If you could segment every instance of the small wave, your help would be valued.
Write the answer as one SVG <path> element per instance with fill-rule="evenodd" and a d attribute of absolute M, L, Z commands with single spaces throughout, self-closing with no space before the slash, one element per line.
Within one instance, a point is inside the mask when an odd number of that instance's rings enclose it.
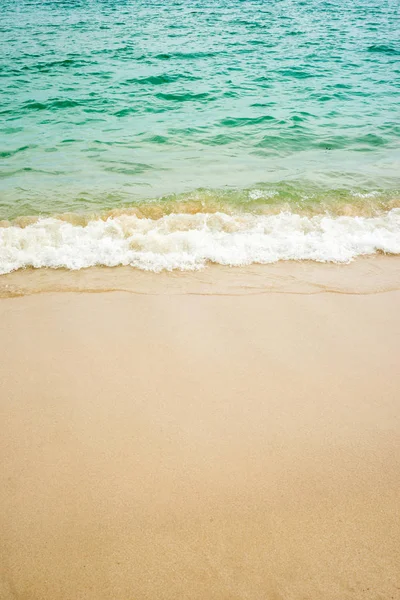
<path fill-rule="evenodd" d="M 277 73 L 285 77 L 292 77 L 297 79 L 301 79 L 312 78 L 318 76 L 318 73 L 312 73 L 305 70 L 299 67 L 291 67 L 293 68 L 289 68 L 278 70 L 277 69 Z"/>
<path fill-rule="evenodd" d="M 53 61 L 39 62 L 35 64 L 31 65 L 26 65 L 21 68 L 21 71 L 25 71 L 45 73 L 50 71 L 59 69 L 80 68 L 86 65 L 93 64 L 88 61 L 81 58 L 69 58 Z"/>
<path fill-rule="evenodd" d="M 383 45 L 372 45 L 368 47 L 367 51 L 373 53 L 378 53 L 390 55 L 400 55 L 400 50 L 395 48 L 391 46 L 385 45 L 381 44 Z"/>
<path fill-rule="evenodd" d="M 70 99 L 53 99 L 46 103 L 35 101 L 28 101 L 21 106 L 23 110 L 33 111 L 52 110 L 71 108 L 76 107 L 80 105 L 80 103 L 74 100 Z"/>
<path fill-rule="evenodd" d="M 159 85 L 163 85 L 176 82 L 180 80 L 191 81 L 195 81 L 200 79 L 199 77 L 191 76 L 183 74 L 171 74 L 163 73 L 163 74 L 144 77 L 131 78 L 125 81 L 124 84 L 137 84 L 148 85 L 148 84 L 156 86 Z"/>
<path fill-rule="evenodd" d="M 80 102 L 70 99 L 59 99 L 53 101 L 49 104 L 49 108 L 54 109 L 60 109 L 76 107 L 80 105 Z"/>
<path fill-rule="evenodd" d="M 155 135 L 147 135 L 141 139 L 144 140 L 142 141 L 159 145 L 163 145 L 168 143 L 168 137 L 161 135 L 157 134 L 153 134 Z"/>
<path fill-rule="evenodd" d="M 8 150 L 0 151 L 0 158 L 9 158 L 14 156 L 29 149 L 33 149 L 37 146 L 32 144 L 30 145 L 25 145 L 15 149 L 16 150 Z"/>
<path fill-rule="evenodd" d="M 131 107 L 127 108 L 121 109 L 115 112 L 114 115 L 118 117 L 122 117 L 137 113 L 137 109 L 133 107 Z"/>
<path fill-rule="evenodd" d="M 264 115 L 257 117 L 226 117 L 220 121 L 220 125 L 230 127 L 241 127 L 261 124 L 263 123 L 275 121 L 274 117 L 270 115 Z"/>
<path fill-rule="evenodd" d="M 198 59 L 209 58 L 217 56 L 216 52 L 199 51 L 197 52 L 181 52 L 165 53 L 161 53 L 154 55 L 154 58 L 160 60 L 183 59 L 189 59 L 194 60 Z"/>
<path fill-rule="evenodd" d="M 168 101 L 177 102 L 188 102 L 201 100 L 208 99 L 209 95 L 207 92 L 203 93 L 192 93 L 188 92 L 176 93 L 163 93 L 162 92 L 155 94 L 156 98 Z"/>
<path fill-rule="evenodd" d="M 33 101 L 29 101 L 25 103 L 22 108 L 25 110 L 45 110 L 47 109 L 47 105 L 44 103 Z"/>
<path fill-rule="evenodd" d="M 4 274 L 25 267 L 65 268 L 74 270 L 98 265 L 112 267 L 122 265 L 129 265 L 146 271 L 197 270 L 210 263 L 233 266 L 273 263 L 282 260 L 309 260 L 321 262 L 348 263 L 357 256 L 377 253 L 400 254 L 400 209 L 393 209 L 387 213 L 374 217 L 336 217 L 324 215 L 309 217 L 287 212 L 271 215 L 208 213 L 165 215 L 157 219 L 139 218 L 135 215 L 123 214 L 105 219 L 94 219 L 82 225 L 55 218 L 42 218 L 23 227 L 6 224 L 0 228 L 0 273 Z"/>

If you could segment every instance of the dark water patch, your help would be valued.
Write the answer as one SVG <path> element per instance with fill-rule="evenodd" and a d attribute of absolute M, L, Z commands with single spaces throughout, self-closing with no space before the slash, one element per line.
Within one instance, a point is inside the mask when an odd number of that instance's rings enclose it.
<path fill-rule="evenodd" d="M 222 93 L 223 98 L 224 97 L 229 98 L 236 98 L 240 96 L 239 92 L 235 90 L 227 90 Z"/>
<path fill-rule="evenodd" d="M 400 49 L 395 48 L 395 47 L 382 44 L 383 45 L 372 45 L 367 48 L 367 52 L 373 53 L 377 53 L 389 55 L 398 56 L 400 55 Z"/>
<path fill-rule="evenodd" d="M 162 60 L 167 60 L 171 59 L 173 55 L 171 54 L 163 53 L 159 53 L 154 56 L 155 59 Z"/>
<path fill-rule="evenodd" d="M 70 99 L 55 99 L 47 102 L 29 101 L 25 102 L 21 107 L 21 111 L 41 111 L 66 109 L 75 107 L 80 106 L 80 102 Z"/>
<path fill-rule="evenodd" d="M 49 108 L 52 109 L 58 109 L 73 108 L 81 105 L 81 103 L 77 101 L 70 99 L 58 99 L 49 103 Z"/>
<path fill-rule="evenodd" d="M 13 150 L 8 150 L 0 151 L 0 158 L 9 158 L 21 153 L 27 150 L 36 148 L 38 146 L 34 145 L 26 145 Z"/>
<path fill-rule="evenodd" d="M 238 49 L 237 44 L 233 44 L 231 45 L 235 47 L 235 52 L 238 56 L 239 55 L 256 53 L 258 48 L 251 48 L 247 47 L 249 45 L 247 44 L 246 43 L 246 47 L 239 48 Z M 228 44 L 227 47 L 229 48 Z"/>
<path fill-rule="evenodd" d="M 45 110 L 48 108 L 47 104 L 39 102 L 33 101 L 27 101 L 22 107 L 23 110 L 27 110 L 38 111 Z"/>
<path fill-rule="evenodd" d="M 334 95 L 333 94 L 331 95 L 318 93 L 316 94 L 311 94 L 311 97 L 321 103 L 323 103 L 331 101 L 334 99 Z"/>
<path fill-rule="evenodd" d="M 297 114 L 306 119 L 311 118 L 317 118 L 317 116 L 313 113 L 312 113 L 305 111 L 299 111 Z"/>
<path fill-rule="evenodd" d="M 94 50 L 89 54 L 92 56 L 100 56 L 99 60 L 101 61 L 102 56 L 103 56 L 123 62 L 127 61 L 144 62 L 149 59 L 149 55 L 142 53 L 137 55 L 137 50 L 134 46 L 128 45 L 115 48 L 109 47 L 98 50 Z"/>
<path fill-rule="evenodd" d="M 110 147 L 119 146 L 123 147 L 128 145 L 127 142 L 115 140 L 110 141 L 108 140 L 103 140 L 97 139 L 93 141 L 93 144 L 109 146 Z M 113 129 L 109 128 L 108 129 L 104 131 L 113 131 Z"/>
<path fill-rule="evenodd" d="M 163 73 L 163 74 L 144 77 L 140 77 L 128 79 L 123 84 L 141 84 L 146 85 L 148 84 L 156 86 L 157 85 L 162 85 L 166 84 L 173 83 L 180 80 L 191 81 L 196 81 L 202 78 L 184 74 L 171 74 Z"/>
<path fill-rule="evenodd" d="M 306 120 L 304 116 L 296 115 L 294 115 L 290 117 L 290 122 L 291 120 L 294 124 L 301 123 Z"/>
<path fill-rule="evenodd" d="M 160 60 L 183 59 L 192 60 L 208 58 L 215 57 L 221 53 L 202 51 L 196 52 L 182 52 L 164 53 L 160 53 L 153 56 L 154 59 Z"/>
<path fill-rule="evenodd" d="M 306 79 L 315 77 L 319 76 L 318 73 L 312 73 L 299 67 L 291 67 L 293 68 L 280 69 L 276 71 L 279 74 L 285 77 L 289 77 L 299 79 Z"/>
<path fill-rule="evenodd" d="M 78 72 L 74 73 L 74 77 L 82 77 L 83 79 L 87 79 L 88 77 L 92 77 L 96 80 L 100 79 L 101 80 L 109 80 L 113 78 L 115 74 L 111 71 L 93 71 L 91 72 Z"/>
<path fill-rule="evenodd" d="M 253 21 L 242 19 L 238 19 L 234 21 L 233 20 L 232 24 L 241 25 L 249 29 L 265 29 L 269 26 L 265 24 L 257 21 L 251 20 Z"/>
<path fill-rule="evenodd" d="M 167 27 L 169 27 L 169 29 L 180 29 L 187 30 L 188 28 L 188 26 L 181 24 L 171 24 Z"/>
<path fill-rule="evenodd" d="M 1 66 L 0 64 L 0 78 L 8 78 L 12 76 L 18 77 L 19 76 L 24 75 L 23 70 L 9 66 Z M 22 81 L 19 78 L 18 82 Z"/>
<path fill-rule="evenodd" d="M 168 144 L 168 138 L 165 136 L 156 134 L 154 135 L 147 135 L 142 138 L 142 140 L 148 143 L 150 143 L 158 145 L 163 145 Z"/>
<path fill-rule="evenodd" d="M 53 61 L 41 62 L 31 65 L 26 65 L 20 68 L 21 71 L 39 72 L 41 73 L 45 72 L 49 72 L 56 69 L 60 69 L 79 68 L 86 65 L 92 65 L 94 62 L 86 60 L 80 58 L 76 59 L 68 58 L 69 59 L 59 60 Z"/>
<path fill-rule="evenodd" d="M 228 117 L 221 120 L 220 123 L 221 126 L 232 127 L 243 127 L 257 125 L 264 123 L 270 123 L 276 120 L 272 115 L 264 115 L 257 117 L 247 117 L 249 118 L 241 117 L 236 118 L 232 117 Z"/>
<path fill-rule="evenodd" d="M 255 78 L 255 80 L 254 81 L 258 83 L 266 84 L 270 85 L 273 81 L 273 77 L 269 76 L 262 76 Z"/>
<path fill-rule="evenodd" d="M 267 102 L 259 102 L 253 103 L 249 106 L 256 108 L 267 108 L 273 106 L 275 106 L 277 103 L 274 101 L 271 101 Z"/>
<path fill-rule="evenodd" d="M 60 144 L 64 144 L 81 143 L 85 141 L 83 139 L 73 138 L 68 138 L 61 140 Z"/>
<path fill-rule="evenodd" d="M 174 102 L 189 102 L 203 100 L 211 98 L 208 92 L 201 93 L 192 93 L 188 92 L 176 93 L 164 93 L 160 92 L 160 93 L 155 94 L 155 97 L 159 99 Z"/>
<path fill-rule="evenodd" d="M 132 114 L 134 114 L 138 112 L 136 108 L 132 107 L 126 107 L 128 108 L 121 109 L 115 112 L 114 115 L 118 117 L 123 117 L 128 116 Z"/>
<path fill-rule="evenodd" d="M 251 45 L 267 47 L 274 47 L 274 44 L 271 43 L 266 40 L 262 39 L 255 39 L 251 40 L 248 40 L 247 43 Z"/>

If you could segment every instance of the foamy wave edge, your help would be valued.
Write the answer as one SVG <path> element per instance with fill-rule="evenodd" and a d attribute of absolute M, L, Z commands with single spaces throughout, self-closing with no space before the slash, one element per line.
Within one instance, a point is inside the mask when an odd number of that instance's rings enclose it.
<path fill-rule="evenodd" d="M 377 253 L 400 254 L 400 209 L 396 208 L 375 217 L 318 215 L 310 217 L 288 212 L 271 215 L 208 213 L 186 214 L 169 214 L 157 219 L 148 219 L 129 214 L 89 221 L 85 226 L 77 225 L 58 218 L 43 218 L 25 227 L 11 225 L 0 229 L 0 273 L 4 274 L 26 267 L 64 268 L 74 270 L 95 266 L 129 266 L 148 271 L 159 272 L 165 270 L 199 270 L 209 262 L 233 266 L 273 263 L 282 260 L 308 260 L 320 262 L 347 263 L 358 256 Z"/>

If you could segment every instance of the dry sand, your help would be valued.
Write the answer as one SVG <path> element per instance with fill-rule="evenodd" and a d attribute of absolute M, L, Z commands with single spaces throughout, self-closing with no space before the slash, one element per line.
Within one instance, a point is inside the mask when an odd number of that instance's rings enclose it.
<path fill-rule="evenodd" d="M 400 591 L 400 291 L 359 295 L 331 293 L 309 294 L 278 293 L 231 295 L 169 294 L 166 287 L 160 293 L 41 294 L 0 300 L 0 401 L 1 417 L 0 560 L 1 564 L 0 599 L 29 600 L 140 600 L 144 599 L 253 600 L 399 600 Z"/>

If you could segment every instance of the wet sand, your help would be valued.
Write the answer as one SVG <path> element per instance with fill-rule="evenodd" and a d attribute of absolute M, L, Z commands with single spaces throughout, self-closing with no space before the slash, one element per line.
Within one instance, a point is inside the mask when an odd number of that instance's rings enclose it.
<path fill-rule="evenodd" d="M 400 291 L 358 295 L 339 293 L 251 293 L 243 295 L 173 294 L 166 287 L 158 293 L 50 293 L 0 300 L 0 369 L 1 453 L 0 522 L 0 599 L 47 600 L 207 599 L 290 600 L 400 599 Z"/>

